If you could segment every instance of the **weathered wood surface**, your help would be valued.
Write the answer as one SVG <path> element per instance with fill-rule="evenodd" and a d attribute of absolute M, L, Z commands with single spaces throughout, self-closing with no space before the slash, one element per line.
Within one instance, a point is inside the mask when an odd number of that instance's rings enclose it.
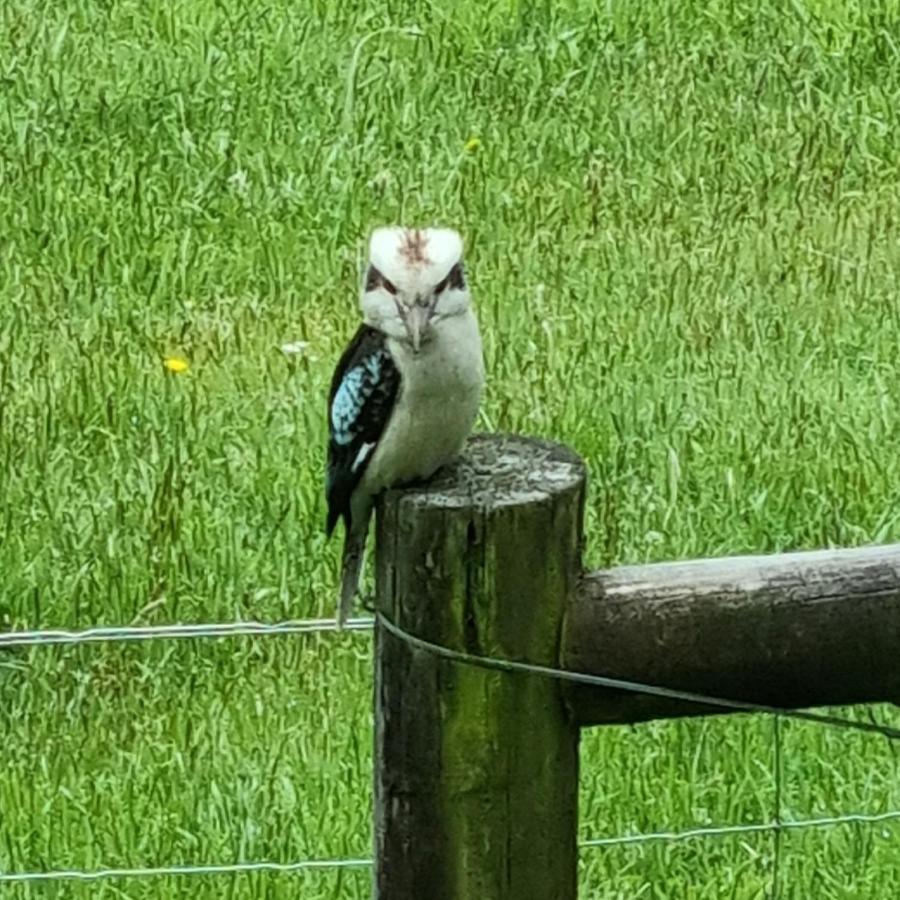
<path fill-rule="evenodd" d="M 561 660 L 565 669 L 785 708 L 900 699 L 900 545 L 885 546 L 622 567 L 590 574 L 582 579 L 567 615 Z M 625 723 L 657 718 L 727 711 L 720 709 L 593 687 L 571 687 L 570 701 L 579 724 Z"/>
<path fill-rule="evenodd" d="M 443 659 L 412 646 L 376 624 L 375 873 L 377 900 L 574 900 L 576 895 L 578 731 L 563 701 L 563 687 L 554 680 L 531 675 L 503 673 Z M 584 463 L 567 448 L 518 437 L 480 436 L 471 440 L 461 460 L 424 488 L 389 493 L 380 505 L 377 527 L 377 605 L 379 612 L 408 633 L 455 650 L 556 666 L 562 620 L 578 575 L 585 479 Z"/>

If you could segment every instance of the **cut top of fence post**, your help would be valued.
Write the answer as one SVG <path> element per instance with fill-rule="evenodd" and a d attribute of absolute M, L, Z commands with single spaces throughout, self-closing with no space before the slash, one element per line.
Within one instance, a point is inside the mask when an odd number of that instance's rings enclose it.
<path fill-rule="evenodd" d="M 379 611 L 422 638 L 473 653 L 511 654 L 534 663 L 554 665 L 559 661 L 557 627 L 533 627 L 532 617 L 546 612 L 553 621 L 561 620 L 565 597 L 545 597 L 531 609 L 526 600 L 530 588 L 545 581 L 544 566 L 566 567 L 565 577 L 576 575 L 579 568 L 586 469 L 580 457 L 564 445 L 522 436 L 481 434 L 471 437 L 462 454 L 427 484 L 390 492 L 383 499 L 379 513 L 378 542 L 382 550 L 393 541 L 397 551 L 378 554 L 382 563 L 402 555 L 405 549 L 420 551 L 417 558 L 408 561 L 423 584 L 428 583 L 432 588 L 422 592 L 379 590 Z M 498 567 L 504 567 L 504 590 L 484 593 L 474 581 L 496 576 Z M 510 630 L 517 620 L 528 624 L 537 641 Z M 462 577 L 470 581 L 460 593 L 445 580 Z M 447 616 L 456 613 L 458 629 L 448 629 Z M 447 604 L 447 593 L 470 604 Z M 472 640 L 473 625 L 487 640 Z M 505 623 L 495 630 L 494 622 Z"/>
<path fill-rule="evenodd" d="M 555 495 L 582 488 L 585 477 L 584 461 L 565 445 L 528 437 L 500 434 L 477 434 L 470 438 L 462 454 L 427 483 L 393 493 L 401 495 L 398 502 L 430 507 L 456 509 L 469 508 L 483 511 L 549 500 Z"/>

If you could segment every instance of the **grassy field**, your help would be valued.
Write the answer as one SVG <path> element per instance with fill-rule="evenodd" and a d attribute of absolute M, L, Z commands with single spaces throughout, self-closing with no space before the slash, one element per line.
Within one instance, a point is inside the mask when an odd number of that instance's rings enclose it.
<path fill-rule="evenodd" d="M 334 359 L 355 326 L 361 249 L 368 229 L 386 221 L 453 223 L 463 231 L 485 340 L 489 382 L 480 427 L 552 436 L 577 448 L 589 461 L 588 558 L 594 565 L 900 539 L 900 306 L 896 297 L 900 263 L 900 5 L 896 0 L 580 2 L 390 2 L 6 0 L 0 17 L 0 629 L 331 615 L 338 557 L 323 535 L 324 398 Z M 370 638 L 358 635 L 32 649 L 0 655 L 0 871 L 369 856 L 370 850 Z M 756 717 L 593 731 L 584 740 L 582 837 L 769 821 L 775 803 L 772 719 Z M 777 849 L 771 833 L 586 849 L 581 860 L 583 898 L 879 900 L 900 895 L 900 824 L 789 831 Z M 782 806 L 785 819 L 900 808 L 900 765 L 884 739 L 788 722 L 783 727 Z M 0 884 L 2 898 L 366 898 L 371 888 L 366 868 L 298 874 L 108 880 L 95 884 Z M 176 376 L 161 366 L 166 354 L 184 355 L 191 369 Z M 306 353 L 285 356 L 281 344 L 307 340 Z"/>

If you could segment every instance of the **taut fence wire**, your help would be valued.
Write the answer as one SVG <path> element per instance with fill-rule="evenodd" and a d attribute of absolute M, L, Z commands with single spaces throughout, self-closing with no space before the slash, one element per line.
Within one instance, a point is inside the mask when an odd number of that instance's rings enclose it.
<path fill-rule="evenodd" d="M 853 730 L 877 733 L 891 740 L 900 740 L 900 729 L 874 722 L 863 722 L 830 715 L 782 708 L 673 689 L 627 680 L 565 670 L 522 662 L 460 652 L 422 639 L 403 630 L 384 616 L 379 615 L 378 620 L 389 633 L 418 649 L 456 662 L 501 671 L 537 675 L 592 686 L 625 691 L 720 708 L 729 711 L 767 714 Z"/>
<path fill-rule="evenodd" d="M 338 631 L 337 622 L 332 618 L 289 620 L 271 623 L 252 621 L 237 621 L 221 623 L 177 624 L 154 626 L 123 626 L 95 627 L 83 630 L 26 630 L 0 633 L 0 648 L 21 646 L 75 644 L 106 642 L 147 641 L 160 639 L 219 638 L 253 636 L 303 634 Z M 371 629 L 374 621 L 371 617 L 349 619 L 343 630 L 356 631 Z"/>

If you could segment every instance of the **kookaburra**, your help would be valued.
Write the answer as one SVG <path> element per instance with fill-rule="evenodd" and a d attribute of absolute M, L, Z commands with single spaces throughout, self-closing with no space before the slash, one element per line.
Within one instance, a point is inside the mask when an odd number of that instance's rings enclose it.
<path fill-rule="evenodd" d="M 360 302 L 364 321 L 337 364 L 329 394 L 329 437 L 326 478 L 327 532 L 330 536 L 339 518 L 344 520 L 345 532 L 338 614 L 339 625 L 346 623 L 358 587 L 370 517 L 376 495 L 384 489 L 429 478 L 460 451 L 476 418 L 484 379 L 481 340 L 463 268 L 463 245 L 459 234 L 451 229 L 386 227 L 374 230 Z"/>

